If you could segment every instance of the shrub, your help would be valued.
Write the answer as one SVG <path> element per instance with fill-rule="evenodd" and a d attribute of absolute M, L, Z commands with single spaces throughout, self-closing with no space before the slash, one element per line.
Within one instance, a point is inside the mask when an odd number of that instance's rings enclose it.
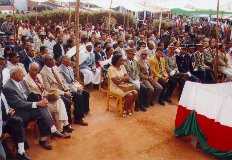
<path fill-rule="evenodd" d="M 64 22 L 68 21 L 69 17 L 69 11 L 63 10 L 54 10 L 50 11 L 45 11 L 37 13 L 17 14 L 16 15 L 16 21 L 25 20 L 27 20 L 33 24 L 36 22 L 36 18 L 37 16 L 37 20 L 42 24 L 43 24 L 50 20 L 54 23 L 58 23 L 62 21 Z M 104 11 L 105 12 L 81 12 L 80 15 L 80 24 L 86 24 L 87 22 L 87 16 L 88 18 L 88 22 L 95 24 L 100 24 L 104 23 L 104 20 L 108 19 L 108 12 Z M 124 15 L 120 13 L 112 12 L 112 19 L 115 19 L 117 23 L 123 25 L 124 21 Z M 0 14 L 0 25 L 4 20 L 6 15 L 2 14 Z M 71 13 L 72 17 L 72 21 L 75 21 L 75 13 L 73 10 Z M 129 17 L 129 21 L 131 25 L 133 22 L 133 21 L 132 17 Z"/>

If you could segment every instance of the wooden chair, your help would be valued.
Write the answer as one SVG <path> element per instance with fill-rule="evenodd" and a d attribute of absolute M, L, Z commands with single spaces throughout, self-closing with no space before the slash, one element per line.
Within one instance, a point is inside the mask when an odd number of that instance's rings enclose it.
<path fill-rule="evenodd" d="M 115 99 L 116 101 L 117 110 L 119 115 L 122 116 L 123 112 L 124 104 L 125 100 L 124 97 L 113 93 L 110 91 L 110 80 L 108 77 L 108 83 L 107 98 L 107 106 L 106 110 L 109 111 L 111 111 L 110 108 L 111 110 L 110 105 L 110 101 L 111 99 Z"/>
<path fill-rule="evenodd" d="M 36 121 L 30 121 L 28 124 L 26 129 L 28 133 L 34 137 L 34 138 L 38 138 L 39 137 L 39 133 L 37 123 Z"/>

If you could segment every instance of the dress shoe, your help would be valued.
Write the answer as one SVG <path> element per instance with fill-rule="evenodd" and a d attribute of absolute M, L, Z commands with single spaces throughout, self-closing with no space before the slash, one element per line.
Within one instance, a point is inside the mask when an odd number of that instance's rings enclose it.
<path fill-rule="evenodd" d="M 48 150 L 52 150 L 52 148 L 51 144 L 47 141 L 39 141 L 39 143 L 44 149 Z"/>
<path fill-rule="evenodd" d="M 140 109 L 142 112 L 146 112 L 148 110 L 144 107 L 142 107 Z"/>
<path fill-rule="evenodd" d="M 135 112 L 138 112 L 139 110 L 139 108 L 137 107 L 135 107 Z"/>
<path fill-rule="evenodd" d="M 17 153 L 16 156 L 17 160 L 31 160 L 31 159 L 26 153 L 22 154 Z"/>
<path fill-rule="evenodd" d="M 159 101 L 159 104 L 163 106 L 166 104 L 162 101 Z"/>
<path fill-rule="evenodd" d="M 57 131 L 53 133 L 52 132 L 52 137 L 63 138 L 68 139 L 66 138 L 71 138 L 71 136 L 67 134 L 62 134 L 61 132 Z"/>
<path fill-rule="evenodd" d="M 87 123 L 82 120 L 78 121 L 75 121 L 75 125 L 76 124 L 83 126 L 88 126 L 88 123 Z"/>
<path fill-rule="evenodd" d="M 165 102 L 172 103 L 171 99 L 167 99 L 169 100 L 165 100 L 167 101 Z"/>
<path fill-rule="evenodd" d="M 63 129 L 64 132 L 71 133 L 75 130 L 69 126 L 71 125 L 66 125 L 68 126 L 64 126 Z"/>

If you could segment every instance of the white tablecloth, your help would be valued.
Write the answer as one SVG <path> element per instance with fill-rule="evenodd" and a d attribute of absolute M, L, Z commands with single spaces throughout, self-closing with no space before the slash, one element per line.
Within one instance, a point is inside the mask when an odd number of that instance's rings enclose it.
<path fill-rule="evenodd" d="M 229 126 L 232 127 L 232 82 L 216 84 L 205 84 L 190 82 L 186 82 L 186 83 L 183 90 L 179 104 L 191 110 L 195 110 L 197 113 L 205 116 L 218 122 L 219 122 L 223 125 Z"/>

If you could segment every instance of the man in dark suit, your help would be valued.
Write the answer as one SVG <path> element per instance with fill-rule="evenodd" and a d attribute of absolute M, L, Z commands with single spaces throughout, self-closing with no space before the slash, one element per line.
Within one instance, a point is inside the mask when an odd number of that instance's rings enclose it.
<path fill-rule="evenodd" d="M 25 141 L 26 141 L 24 128 L 23 127 L 23 122 L 21 118 L 16 116 L 15 114 L 15 110 L 9 107 L 4 95 L 2 92 L 3 80 L 2 74 L 2 70 L 4 67 L 4 61 L 5 61 L 3 56 L 1 56 L 0 59 L 1 59 L 0 68 L 0 111 L 0 132 L 1 138 L 3 138 L 5 133 L 9 133 L 13 139 L 16 144 L 17 144 L 17 148 L 18 148 L 16 156 L 18 160 L 30 160 L 31 158 L 27 156 L 26 152 L 25 151 Z"/>
<path fill-rule="evenodd" d="M 191 55 L 187 53 L 187 48 L 183 47 L 181 52 L 176 55 L 176 63 L 178 68 L 178 72 L 179 70 L 180 74 L 185 75 L 186 79 L 192 81 L 196 82 L 197 80 L 198 82 L 198 78 L 192 74 L 193 72 L 193 66 L 194 60 L 191 56 Z"/>
<path fill-rule="evenodd" d="M 106 53 L 102 51 L 102 47 L 100 42 L 96 42 L 94 45 L 94 51 L 95 59 L 96 67 L 100 67 L 100 63 L 98 62 L 102 61 L 105 61 L 107 58 L 106 54 L 104 54 Z"/>
<path fill-rule="evenodd" d="M 10 78 L 3 87 L 3 92 L 6 98 L 7 102 L 15 111 L 15 115 L 20 117 L 23 121 L 25 128 L 31 120 L 35 120 L 37 121 L 40 132 L 40 136 L 39 144 L 44 148 L 50 150 L 52 149 L 52 147 L 49 143 L 47 139 L 47 138 L 51 133 L 53 137 L 57 137 L 66 138 L 65 136 L 58 131 L 57 130 L 53 123 L 51 116 L 47 109 L 48 103 L 47 99 L 43 99 L 37 102 L 31 102 L 27 100 L 28 96 L 24 92 L 25 90 L 21 84 L 20 82 L 23 80 L 23 73 L 21 68 L 19 67 L 15 67 L 11 69 L 10 74 Z"/>
<path fill-rule="evenodd" d="M 76 80 L 75 81 L 73 69 L 71 67 L 71 62 L 69 58 L 65 56 L 63 57 L 62 58 L 62 63 L 59 67 L 60 73 L 67 84 L 74 99 L 73 99 L 75 107 L 74 108 L 74 118 L 76 123 L 82 125 L 87 125 L 87 123 L 83 122 L 83 120 L 84 116 L 88 114 L 89 110 L 89 94 L 87 91 L 83 90 L 83 86 Z"/>
<path fill-rule="evenodd" d="M 24 59 L 22 60 L 22 64 L 23 63 L 26 70 L 28 73 L 29 66 L 30 64 L 36 61 L 35 56 L 35 51 L 34 51 L 31 43 L 30 42 L 26 42 L 28 43 L 26 49 L 25 48 L 26 54 L 26 55 Z"/>
<path fill-rule="evenodd" d="M 63 39 L 61 38 L 64 38 L 60 35 L 59 34 L 57 41 L 58 42 L 54 45 L 53 50 L 54 57 L 57 62 L 63 55 L 65 55 L 65 52 L 63 46 Z"/>

